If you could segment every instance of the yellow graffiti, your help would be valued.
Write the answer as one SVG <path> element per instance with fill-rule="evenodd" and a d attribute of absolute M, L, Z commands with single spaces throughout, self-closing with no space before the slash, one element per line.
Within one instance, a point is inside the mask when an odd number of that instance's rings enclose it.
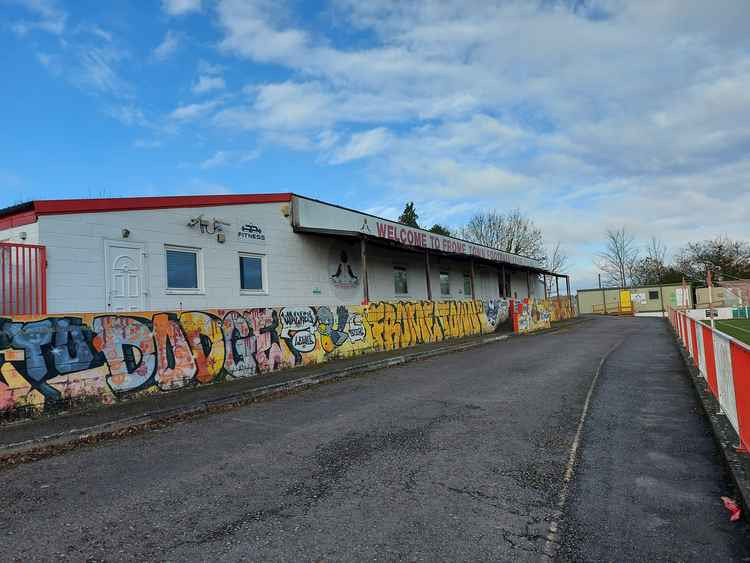
<path fill-rule="evenodd" d="M 482 303 L 478 301 L 460 301 L 438 302 L 425 301 L 421 302 L 381 302 L 371 304 L 367 309 L 367 319 L 371 327 L 372 341 L 372 348 L 376 350 L 392 350 L 419 344 L 439 342 L 448 339 L 481 334 L 492 330 L 487 321 Z"/>

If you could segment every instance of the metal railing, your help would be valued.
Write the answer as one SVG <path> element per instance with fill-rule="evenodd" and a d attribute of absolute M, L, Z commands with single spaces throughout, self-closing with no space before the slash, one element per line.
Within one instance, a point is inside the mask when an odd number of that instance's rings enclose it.
<path fill-rule="evenodd" d="M 46 250 L 44 246 L 38 245 L 2 242 L 0 246 L 0 315 L 7 316 L 46 315 Z"/>

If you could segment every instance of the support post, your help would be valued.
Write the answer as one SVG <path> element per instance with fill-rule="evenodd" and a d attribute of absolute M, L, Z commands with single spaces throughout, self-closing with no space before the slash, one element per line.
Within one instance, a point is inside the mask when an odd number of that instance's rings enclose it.
<path fill-rule="evenodd" d="M 369 305 L 369 285 L 368 280 L 367 257 L 367 251 L 366 240 L 364 236 L 360 240 L 361 252 L 361 256 L 362 272 L 361 272 L 363 292 L 363 305 Z"/>
<path fill-rule="evenodd" d="M 560 297 L 559 284 L 559 276 L 555 276 L 555 283 L 556 293 L 558 305 L 558 309 L 561 309 Z"/>
<path fill-rule="evenodd" d="M 426 280 L 427 296 L 428 300 L 432 301 L 431 281 L 431 277 L 430 273 L 431 273 L 430 263 L 429 250 L 425 250 L 425 270 Z"/>
<path fill-rule="evenodd" d="M 572 296 L 570 290 L 570 279 L 568 275 L 565 276 L 566 282 L 566 288 L 568 299 L 570 303 L 571 309 L 571 313 L 573 312 L 575 308 L 573 304 L 573 301 Z"/>
<path fill-rule="evenodd" d="M 506 285 L 506 271 L 504 263 L 501 268 L 502 283 L 502 297 L 505 298 L 509 297 L 509 289 Z"/>
<path fill-rule="evenodd" d="M 543 274 L 544 294 L 544 299 L 546 300 L 548 299 L 547 282 L 547 275 L 545 274 Z"/>
<path fill-rule="evenodd" d="M 601 274 L 598 274 L 599 286 L 600 289 L 602 293 L 603 303 L 603 310 L 605 315 L 607 315 L 606 294 L 601 282 Z"/>
<path fill-rule="evenodd" d="M 472 300 L 476 300 L 475 283 L 475 277 L 474 260 L 472 257 L 470 260 L 470 270 L 471 292 L 471 296 Z"/>

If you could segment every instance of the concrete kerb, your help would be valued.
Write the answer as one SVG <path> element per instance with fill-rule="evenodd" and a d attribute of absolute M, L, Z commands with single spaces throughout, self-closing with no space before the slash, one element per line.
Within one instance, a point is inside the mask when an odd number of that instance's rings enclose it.
<path fill-rule="evenodd" d="M 687 351 L 679 341 L 676 333 L 670 323 L 670 328 L 675 336 L 675 343 L 684 363 L 700 406 L 711 427 L 714 440 L 721 454 L 736 490 L 739 494 L 743 512 L 744 519 L 750 523 L 750 473 L 750 455 L 738 453 L 735 448 L 739 443 L 739 436 L 730 423 L 726 416 L 720 413 L 719 403 L 710 390 L 707 383 L 693 363 Z"/>
<path fill-rule="evenodd" d="M 19 442 L 0 445 L 0 468 L 19 464 L 64 452 L 84 444 L 97 442 L 168 425 L 179 420 L 189 419 L 220 411 L 287 394 L 334 381 L 452 352 L 458 352 L 520 336 L 514 333 L 479 338 L 475 341 L 441 347 L 421 352 L 408 353 L 394 357 L 341 368 L 332 367 L 325 372 L 254 388 L 213 399 L 201 400 L 182 406 L 158 410 L 99 424 L 46 435 Z M 587 320 L 579 318 L 565 324 L 529 334 L 541 334 L 552 333 Z"/>

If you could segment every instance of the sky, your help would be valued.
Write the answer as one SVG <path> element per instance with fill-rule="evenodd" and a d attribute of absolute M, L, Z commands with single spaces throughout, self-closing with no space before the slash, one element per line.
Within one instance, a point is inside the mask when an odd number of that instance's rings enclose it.
<path fill-rule="evenodd" d="M 0 59 L 4 77 L 0 97 L 0 207 L 32 199 L 153 195 L 293 192 L 395 219 L 407 201 L 414 200 L 422 225 L 462 226 L 475 211 L 522 209 L 542 228 L 547 244 L 560 243 L 569 256 L 574 287 L 593 287 L 598 271 L 592 259 L 601 248 L 606 228 L 627 227 L 643 246 L 655 235 L 673 252 L 689 241 L 724 235 L 750 241 L 750 3 L 745 0 L 551 0 L 525 1 L 265 0 L 161 0 L 115 1 L 0 0 Z"/>

